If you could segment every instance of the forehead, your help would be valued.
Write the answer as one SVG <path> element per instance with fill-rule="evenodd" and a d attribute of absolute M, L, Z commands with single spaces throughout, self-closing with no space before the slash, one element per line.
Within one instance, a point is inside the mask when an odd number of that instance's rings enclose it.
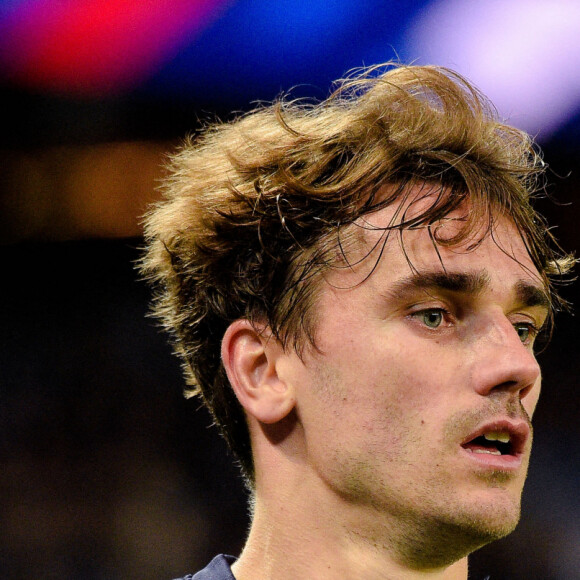
<path fill-rule="evenodd" d="M 471 229 L 460 243 L 448 243 L 464 228 L 470 207 L 464 204 L 441 219 L 428 224 L 417 225 L 409 228 L 400 224 L 423 214 L 432 206 L 438 194 L 419 188 L 414 191 L 400 204 L 394 204 L 362 217 L 351 226 L 351 243 L 347 251 L 342 253 L 342 259 L 347 267 L 342 269 L 341 277 L 362 276 L 364 280 L 380 268 L 382 272 L 382 277 L 387 279 L 411 273 L 424 271 L 459 272 L 501 272 L 501 276 L 530 282 L 544 289 L 545 285 L 529 254 L 521 234 L 512 220 L 500 213 L 492 211 Z M 383 268 L 383 262 L 389 263 Z"/>

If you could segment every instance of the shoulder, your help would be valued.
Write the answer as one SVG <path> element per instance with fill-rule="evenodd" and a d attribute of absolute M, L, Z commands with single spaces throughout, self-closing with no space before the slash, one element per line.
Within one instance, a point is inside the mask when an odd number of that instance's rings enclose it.
<path fill-rule="evenodd" d="M 189 574 L 178 580 L 235 580 L 230 567 L 234 563 L 236 559 L 235 557 L 226 555 L 218 555 L 206 567 L 195 574 Z"/>

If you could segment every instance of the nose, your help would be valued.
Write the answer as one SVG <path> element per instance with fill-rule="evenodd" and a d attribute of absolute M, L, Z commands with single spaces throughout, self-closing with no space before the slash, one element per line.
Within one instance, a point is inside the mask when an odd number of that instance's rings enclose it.
<path fill-rule="evenodd" d="M 501 391 L 517 394 L 522 400 L 533 390 L 534 386 L 539 385 L 541 373 L 539 365 L 531 348 L 523 343 L 510 321 L 503 316 L 491 321 L 483 335 L 476 341 L 475 352 L 476 367 L 474 374 L 475 389 L 480 395 L 485 396 Z"/>

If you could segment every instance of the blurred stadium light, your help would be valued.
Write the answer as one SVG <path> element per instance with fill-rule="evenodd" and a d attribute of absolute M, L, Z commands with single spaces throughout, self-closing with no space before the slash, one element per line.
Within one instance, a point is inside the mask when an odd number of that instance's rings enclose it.
<path fill-rule="evenodd" d="M 299 93 L 321 95 L 331 80 L 339 77 L 350 68 L 393 59 L 447 65 L 469 76 L 496 104 L 504 117 L 544 139 L 571 120 L 580 108 L 580 5 L 574 0 L 557 0 L 547 3 L 540 0 L 490 0 L 484 3 L 464 0 L 411 1 L 289 0 L 150 0 L 144 3 L 131 0 L 6 0 L 0 4 L 0 81 L 5 85 L 78 98 L 111 98 L 129 95 L 159 99 L 179 99 L 207 106 L 218 104 L 220 108 L 246 108 L 251 100 L 272 98 L 295 85 L 301 85 Z"/>
<path fill-rule="evenodd" d="M 580 4 L 575 0 L 557 0 L 550 2 L 539 0 L 489 0 L 485 2 L 458 0 L 438 0 L 417 16 L 409 30 L 405 43 L 410 54 L 418 57 L 421 62 L 426 60 L 451 67 L 463 73 L 488 95 L 503 115 L 522 128 L 544 139 L 563 126 L 580 110 Z"/>

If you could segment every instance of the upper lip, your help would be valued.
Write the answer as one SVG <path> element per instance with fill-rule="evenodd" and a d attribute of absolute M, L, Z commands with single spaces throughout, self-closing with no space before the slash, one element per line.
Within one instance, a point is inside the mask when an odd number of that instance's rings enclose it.
<path fill-rule="evenodd" d="M 510 455 L 518 455 L 523 453 L 526 447 L 526 444 L 531 435 L 531 429 L 528 421 L 522 419 L 518 420 L 514 420 L 506 418 L 499 418 L 480 425 L 462 441 L 461 445 L 463 446 L 477 438 L 486 434 L 494 432 L 508 433 L 510 437 Z"/>

